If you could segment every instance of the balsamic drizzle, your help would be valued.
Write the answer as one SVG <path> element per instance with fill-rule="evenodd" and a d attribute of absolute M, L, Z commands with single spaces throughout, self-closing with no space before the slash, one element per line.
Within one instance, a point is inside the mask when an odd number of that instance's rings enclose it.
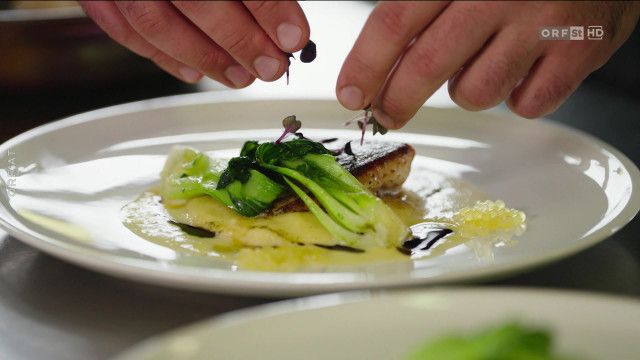
<path fill-rule="evenodd" d="M 343 251 L 353 253 L 363 253 L 366 251 L 365 250 L 357 248 L 355 248 L 343 245 L 330 245 L 314 244 L 315 246 L 330 250 Z"/>
<path fill-rule="evenodd" d="M 345 144 L 344 148 L 344 152 L 349 155 L 354 156 L 356 156 L 355 155 L 352 150 L 351 145 L 351 141 L 349 141 Z"/>
<path fill-rule="evenodd" d="M 406 240 L 401 246 L 395 247 L 399 252 L 406 255 L 412 255 L 414 252 L 428 250 L 434 246 L 436 242 L 444 238 L 454 231 L 437 224 L 425 222 L 411 226 L 411 230 L 413 235 L 410 239 Z M 212 238 L 216 236 L 216 233 L 205 229 L 169 220 L 170 224 L 177 226 L 188 235 L 206 238 Z M 364 253 L 366 250 L 343 245 L 334 245 L 312 244 L 315 246 L 329 250 L 349 252 L 350 253 Z M 306 244 L 300 243 L 296 243 L 302 247 Z"/>
<path fill-rule="evenodd" d="M 177 226 L 183 231 L 187 234 L 189 235 L 201 237 L 212 238 L 216 236 L 216 233 L 205 229 L 177 222 L 170 220 L 168 222 L 173 225 Z"/>
<path fill-rule="evenodd" d="M 453 230 L 443 227 L 442 225 L 430 223 L 422 223 L 411 226 L 411 230 L 413 235 L 410 239 L 405 241 L 402 246 L 406 251 L 413 252 L 423 250 L 429 250 L 437 242 L 453 232 Z"/>

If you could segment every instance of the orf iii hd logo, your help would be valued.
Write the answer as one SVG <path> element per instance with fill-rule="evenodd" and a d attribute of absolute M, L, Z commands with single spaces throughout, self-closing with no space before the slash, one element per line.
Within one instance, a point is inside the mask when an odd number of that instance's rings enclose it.
<path fill-rule="evenodd" d="M 602 40 L 604 35 L 604 33 L 603 26 L 587 26 L 587 30 L 586 35 L 587 33 L 587 39 L 592 40 Z"/>
<path fill-rule="evenodd" d="M 595 25 L 597 26 L 586 26 L 586 32 L 585 30 L 585 26 L 557 26 L 541 27 L 539 33 L 539 40 L 564 40 L 579 41 L 587 39 L 590 40 L 602 40 L 604 35 L 603 26 Z"/>

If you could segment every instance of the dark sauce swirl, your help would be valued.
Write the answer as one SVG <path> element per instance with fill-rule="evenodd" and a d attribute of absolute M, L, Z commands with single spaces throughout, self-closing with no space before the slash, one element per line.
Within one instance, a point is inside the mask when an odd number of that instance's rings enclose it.
<path fill-rule="evenodd" d="M 424 222 L 411 226 L 412 237 L 405 241 L 398 250 L 403 253 L 409 255 L 415 252 L 420 251 L 428 250 L 434 246 L 438 241 L 443 239 L 454 231 L 440 224 L 434 223 Z"/>

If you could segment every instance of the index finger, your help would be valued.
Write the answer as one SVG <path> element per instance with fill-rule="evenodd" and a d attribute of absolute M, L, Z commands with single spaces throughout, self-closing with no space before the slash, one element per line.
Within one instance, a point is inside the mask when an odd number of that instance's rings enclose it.
<path fill-rule="evenodd" d="M 272 40 L 282 50 L 286 52 L 294 52 L 300 50 L 306 45 L 309 40 L 310 34 L 309 24 L 303 11 L 296 1 L 242 1 L 259 25 L 262 27 Z"/>
<path fill-rule="evenodd" d="M 377 5 L 367 20 L 357 40 L 342 67 L 336 86 L 336 93 L 341 104 L 350 110 L 359 110 L 371 103 L 382 86 L 394 65 L 405 49 L 416 36 L 433 21 L 448 4 L 446 1 L 432 2 L 413 1 L 409 2 L 382 2 Z"/>

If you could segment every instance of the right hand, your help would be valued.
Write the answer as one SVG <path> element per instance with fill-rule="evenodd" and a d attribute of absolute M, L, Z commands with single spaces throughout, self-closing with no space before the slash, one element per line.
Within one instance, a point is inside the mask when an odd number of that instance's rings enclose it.
<path fill-rule="evenodd" d="M 151 60 L 164 70 L 181 80 L 191 83 L 197 82 L 205 75 L 230 87 L 239 88 L 248 86 L 257 78 L 266 81 L 273 81 L 281 77 L 288 67 L 287 54 L 301 49 L 308 43 L 310 31 L 306 17 L 297 2 L 247 1 L 243 2 L 173 1 L 78 1 L 85 12 L 113 39 L 138 54 Z"/>

